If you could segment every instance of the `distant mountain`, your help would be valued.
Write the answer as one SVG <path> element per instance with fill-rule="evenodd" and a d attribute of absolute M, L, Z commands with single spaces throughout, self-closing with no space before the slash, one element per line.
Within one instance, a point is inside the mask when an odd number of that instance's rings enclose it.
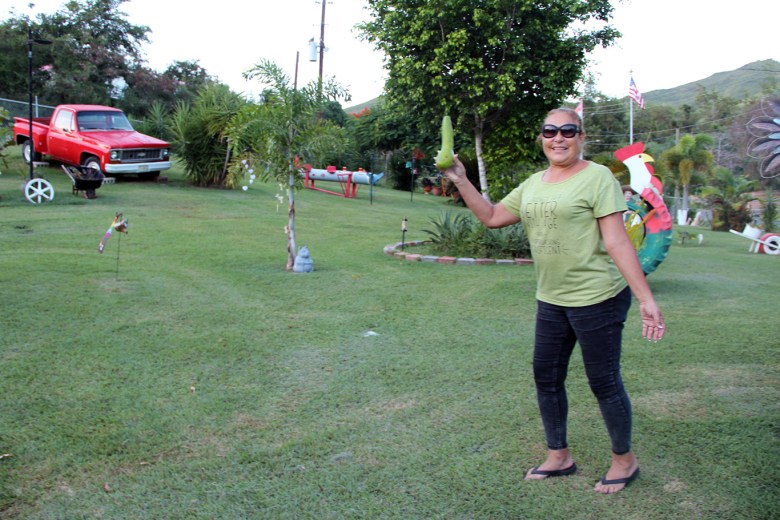
<path fill-rule="evenodd" d="M 382 96 L 375 98 L 368 101 L 352 106 L 343 108 L 346 113 L 351 115 L 359 113 L 366 108 L 371 108 L 378 103 Z"/>
<path fill-rule="evenodd" d="M 751 63 L 731 71 L 715 73 L 707 78 L 669 89 L 663 89 L 651 91 L 642 94 L 648 105 L 659 105 L 664 104 L 678 106 L 685 104 L 693 104 L 699 87 L 703 87 L 718 94 L 722 97 L 730 97 L 736 99 L 740 99 L 761 93 L 762 89 L 768 85 L 774 85 L 776 89 L 780 84 L 780 62 L 770 59 Z"/>
<path fill-rule="evenodd" d="M 772 85 L 776 88 L 780 87 L 780 62 L 770 59 L 747 64 L 735 70 L 715 73 L 707 78 L 669 89 L 662 89 L 650 91 L 642 94 L 648 105 L 668 105 L 679 106 L 685 104 L 693 104 L 699 87 L 703 87 L 724 97 L 740 99 L 761 93 L 762 89 L 767 85 Z M 346 113 L 353 114 L 358 113 L 366 107 L 370 108 L 377 104 L 380 98 L 375 98 L 357 105 L 345 108 Z"/>

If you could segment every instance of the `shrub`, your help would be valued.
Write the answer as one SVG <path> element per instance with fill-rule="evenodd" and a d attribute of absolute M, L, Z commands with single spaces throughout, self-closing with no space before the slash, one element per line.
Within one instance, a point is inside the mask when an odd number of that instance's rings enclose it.
<path fill-rule="evenodd" d="M 776 231 L 776 227 L 775 223 L 778 217 L 777 206 L 774 194 L 771 189 L 767 189 L 765 195 L 766 199 L 764 202 L 762 217 L 763 227 L 767 233 Z"/>
<path fill-rule="evenodd" d="M 11 126 L 6 126 L 6 121 L 10 121 L 10 118 L 6 109 L 0 107 L 0 173 L 2 173 L 2 169 L 7 167 L 4 150 L 7 144 L 9 144 L 12 140 L 12 135 Z"/>
<path fill-rule="evenodd" d="M 192 105 L 178 103 L 172 116 L 170 129 L 172 133 L 174 151 L 184 165 L 185 174 L 192 183 L 199 186 L 224 186 L 227 173 L 224 168 L 228 149 L 228 144 L 224 135 L 227 126 L 230 120 L 246 102 L 240 96 L 229 91 L 225 85 L 209 86 L 200 91 L 196 102 Z"/>
<path fill-rule="evenodd" d="M 509 258 L 530 257 L 530 247 L 522 224 L 517 224 L 498 229 L 489 229 L 480 222 L 469 215 L 461 213 L 453 215 L 450 211 L 442 213 L 438 218 L 431 219 L 434 228 L 422 230 L 429 235 L 433 253 L 451 256 L 483 258 Z"/>

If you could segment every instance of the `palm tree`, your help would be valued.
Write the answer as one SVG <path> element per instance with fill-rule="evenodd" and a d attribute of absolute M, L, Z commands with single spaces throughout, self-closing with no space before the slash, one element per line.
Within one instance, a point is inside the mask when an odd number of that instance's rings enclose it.
<path fill-rule="evenodd" d="M 226 85 L 216 84 L 204 87 L 193 104 L 178 102 L 171 118 L 170 130 L 172 134 L 175 153 L 184 165 L 185 174 L 190 181 L 199 186 L 223 186 L 226 182 L 224 167 L 228 146 L 224 137 L 227 126 L 231 120 L 247 103 L 241 96 L 232 92 Z"/>
<path fill-rule="evenodd" d="M 674 177 L 676 182 L 675 192 L 681 187 L 683 191 L 682 200 L 682 209 L 678 213 L 678 223 L 682 224 L 686 223 L 689 206 L 689 188 L 696 175 L 709 176 L 713 170 L 714 158 L 708 148 L 715 144 L 714 139 L 708 134 L 684 135 L 676 145 L 662 154 L 661 159 L 664 165 Z"/>
<path fill-rule="evenodd" d="M 245 176 L 251 164 L 259 170 L 259 178 L 264 181 L 272 180 L 287 184 L 288 206 L 288 257 L 286 270 L 292 270 L 297 250 L 295 239 L 295 188 L 301 186 L 302 180 L 298 173 L 302 164 L 307 163 L 315 164 L 327 154 L 336 152 L 345 140 L 343 130 L 321 117 L 323 107 L 327 102 L 348 97 L 346 91 L 332 80 L 323 84 L 314 80 L 299 90 L 291 85 L 290 78 L 275 63 L 265 60 L 243 74 L 246 79 L 258 79 L 266 87 L 261 104 L 246 105 L 232 119 L 226 132 L 233 153 L 229 170 L 232 179 L 228 182 L 235 185 L 236 179 Z"/>
<path fill-rule="evenodd" d="M 736 176 L 727 168 L 719 167 L 716 171 L 711 185 L 703 188 L 700 193 L 711 205 L 719 208 L 720 213 L 717 217 L 713 216 L 713 229 L 725 231 L 732 229 L 741 231 L 745 225 L 752 221 L 752 216 L 747 206 L 748 202 L 756 198 L 751 194 L 757 183 L 743 176 Z"/>

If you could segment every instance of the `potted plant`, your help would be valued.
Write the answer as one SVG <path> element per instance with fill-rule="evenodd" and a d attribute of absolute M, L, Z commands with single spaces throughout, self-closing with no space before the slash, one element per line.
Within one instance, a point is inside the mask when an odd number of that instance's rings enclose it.
<path fill-rule="evenodd" d="M 430 193 L 433 187 L 433 183 L 430 178 L 426 177 L 423 177 L 421 181 L 423 192 L 427 194 Z"/>

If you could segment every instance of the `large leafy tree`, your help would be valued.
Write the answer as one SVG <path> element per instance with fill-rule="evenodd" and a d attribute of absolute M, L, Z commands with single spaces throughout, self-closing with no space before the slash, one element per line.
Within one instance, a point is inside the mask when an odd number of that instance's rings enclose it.
<path fill-rule="evenodd" d="M 109 103 L 114 89 L 112 81 L 127 76 L 132 66 L 142 62 L 141 45 L 148 41 L 149 28 L 145 26 L 136 26 L 126 20 L 126 15 L 119 7 L 128 0 L 87 0 L 82 2 L 72 1 L 65 4 L 63 9 L 51 15 L 40 15 L 40 28 L 53 40 L 56 52 L 52 52 L 51 78 L 46 87 L 47 98 L 55 102 L 72 101 L 74 91 L 81 96 L 94 102 Z"/>
<path fill-rule="evenodd" d="M 36 46 L 34 52 L 35 72 L 33 78 L 35 92 L 39 93 L 50 103 L 72 101 L 75 91 L 84 101 L 106 103 L 110 101 L 114 79 L 126 77 L 131 66 L 142 61 L 141 45 L 148 41 L 149 27 L 132 25 L 119 7 L 127 0 L 73 0 L 64 4 L 62 9 L 52 14 L 40 14 L 34 21 L 25 15 L 12 16 L 0 24 L 0 82 L 6 95 L 20 96 L 27 92 L 27 60 L 26 45 L 28 28 L 35 37 L 51 40 L 53 45 Z"/>
<path fill-rule="evenodd" d="M 482 194 L 488 196 L 488 184 L 483 148 L 492 130 L 500 129 L 500 139 L 490 142 L 493 165 L 507 165 L 524 151 L 528 154 L 528 142 L 533 140 L 536 124 L 547 110 L 556 106 L 567 96 L 574 93 L 576 83 L 583 75 L 587 61 L 587 53 L 597 46 L 609 44 L 620 34 L 608 25 L 586 30 L 585 22 L 592 20 L 608 22 L 613 8 L 608 0 L 560 0 L 545 2 L 526 0 L 484 0 L 476 3 L 459 0 L 368 0 L 368 8 L 374 18 L 361 26 L 364 36 L 386 54 L 388 74 L 386 89 L 388 99 L 400 103 L 419 116 L 423 125 L 432 130 L 444 114 L 449 113 L 457 122 L 459 128 L 468 130 L 473 136 Z"/>
<path fill-rule="evenodd" d="M 306 163 L 317 164 L 320 159 L 337 151 L 344 140 L 345 132 L 331 121 L 322 117 L 324 109 L 330 102 L 347 98 L 348 93 L 332 80 L 322 83 L 314 81 L 299 89 L 295 88 L 291 80 L 277 64 L 264 59 L 243 75 L 250 80 L 258 80 L 265 88 L 261 104 L 247 104 L 232 118 L 226 132 L 233 153 L 230 171 L 234 183 L 243 176 L 255 175 L 264 180 L 273 180 L 287 185 L 288 205 L 288 224 L 286 229 L 288 238 L 286 270 L 292 270 L 297 251 L 295 228 L 295 189 L 301 185 L 301 178 L 298 174 L 300 166 Z"/>
<path fill-rule="evenodd" d="M 149 27 L 129 23 L 121 7 L 127 0 L 69 0 L 55 13 L 38 15 L 34 20 L 11 10 L 10 17 L 0 23 L 0 96 L 24 99 L 28 91 L 27 78 L 27 30 L 31 30 L 34 37 L 51 40 L 52 45 L 36 46 L 34 50 L 33 91 L 47 104 L 80 102 L 116 105 L 135 116 L 144 116 L 148 107 L 155 101 L 162 103 L 170 111 L 178 101 L 192 103 L 202 87 L 215 82 L 196 61 L 175 61 L 162 74 L 145 67 L 141 46 L 148 41 Z"/>
<path fill-rule="evenodd" d="M 0 24 L 0 94 L 4 97 L 16 97 L 26 99 L 27 89 L 27 74 L 28 70 L 27 57 L 27 34 L 28 22 L 23 18 L 12 18 Z M 35 92 L 39 92 L 43 80 L 40 74 L 33 74 Z M 46 58 L 41 58 L 40 51 L 45 47 L 38 47 L 34 52 L 35 63 L 47 63 Z"/>
<path fill-rule="evenodd" d="M 174 61 L 162 74 L 142 65 L 132 66 L 126 79 L 127 85 L 118 104 L 122 109 L 129 113 L 140 116 L 148 116 L 150 108 L 154 103 L 162 104 L 167 111 L 172 111 L 177 103 L 193 104 L 202 88 L 219 83 L 216 79 L 212 78 L 204 68 L 199 65 L 197 61 Z"/>

